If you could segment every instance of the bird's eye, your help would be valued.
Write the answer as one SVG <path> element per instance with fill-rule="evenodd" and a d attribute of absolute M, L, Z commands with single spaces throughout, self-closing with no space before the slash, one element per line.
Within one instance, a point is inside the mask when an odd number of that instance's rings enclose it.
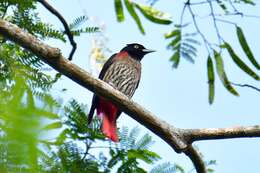
<path fill-rule="evenodd" d="M 139 46 L 138 45 L 134 45 L 135 50 L 136 49 L 139 49 Z"/>

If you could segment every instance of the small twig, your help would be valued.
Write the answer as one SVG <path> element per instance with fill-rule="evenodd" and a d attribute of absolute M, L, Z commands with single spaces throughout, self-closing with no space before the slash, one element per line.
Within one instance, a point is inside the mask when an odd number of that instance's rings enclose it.
<path fill-rule="evenodd" d="M 220 18 L 215 18 L 218 17 L 224 17 L 226 18 L 230 16 L 238 16 L 242 18 L 243 17 L 251 18 L 255 18 L 260 19 L 260 16 L 254 15 L 245 14 L 241 15 L 241 12 L 237 12 L 233 13 L 224 13 L 226 14 L 220 13 L 214 13 L 215 19 L 219 21 L 224 21 L 222 22 L 229 23 L 234 25 L 238 25 L 234 22 L 231 22 L 227 20 Z M 212 14 L 211 13 L 206 15 L 200 16 L 197 15 L 196 17 L 200 19 L 207 19 L 207 18 L 212 16 Z"/>
<path fill-rule="evenodd" d="M 150 1 L 150 6 L 154 6 L 155 4 L 158 0 L 148 0 L 148 4 Z"/>
<path fill-rule="evenodd" d="M 105 148 L 110 148 L 122 150 L 122 148 L 109 146 L 94 146 L 89 148 L 93 149 L 96 148 L 98 149 Z"/>
<path fill-rule="evenodd" d="M 236 86 L 243 87 L 247 87 L 255 90 L 259 92 L 260 92 L 260 88 L 258 88 L 252 85 L 246 84 L 240 84 L 231 82 L 231 84 Z"/>
<path fill-rule="evenodd" d="M 181 28 L 182 27 L 183 21 L 184 16 L 186 8 L 188 4 L 186 3 L 185 2 L 181 13 L 180 24 Z"/>
<path fill-rule="evenodd" d="M 229 24 L 234 25 L 238 25 L 235 23 L 227 20 L 216 18 L 215 17 L 216 21 L 217 21 Z"/>
<path fill-rule="evenodd" d="M 238 12 L 240 11 L 235 7 L 234 3 L 230 0 L 228 0 L 229 4 L 230 4 L 234 11 L 242 16 L 243 16 L 243 13 L 242 12 Z"/>
<path fill-rule="evenodd" d="M 71 32 L 68 24 L 62 15 L 46 1 L 44 0 L 38 0 L 38 2 L 39 2 L 47 9 L 53 14 L 60 20 L 64 27 L 65 31 L 64 31 L 67 36 L 68 36 L 71 46 L 72 44 L 72 49 L 69 55 L 69 60 L 72 60 L 72 58 L 76 50 L 77 46 L 76 42 L 74 40 L 73 34 Z"/>
<path fill-rule="evenodd" d="M 89 140 L 87 138 L 85 143 L 86 149 L 86 151 L 85 151 L 83 156 L 81 160 L 84 160 L 89 153 L 89 149 L 91 148 L 92 143 L 87 141 Z"/>
<path fill-rule="evenodd" d="M 209 0 L 207 0 L 208 3 L 210 7 L 210 12 L 211 10 L 210 14 L 211 14 L 214 25 L 214 27 L 216 31 L 218 39 L 219 45 L 221 45 L 221 43 L 223 40 L 223 39 L 220 34 L 220 32 L 217 25 L 215 16 L 213 6 L 211 1 Z"/>
<path fill-rule="evenodd" d="M 255 18 L 260 19 L 260 16 L 256 15 L 244 14 L 241 12 L 235 12 L 233 13 L 224 13 L 226 14 L 219 13 L 215 13 L 215 16 L 219 16 L 222 17 L 225 16 L 223 17 L 230 16 L 237 16 L 251 18 Z M 204 17 L 210 16 L 210 14 L 206 16 Z"/>
<path fill-rule="evenodd" d="M 199 35 L 200 35 L 204 42 L 204 44 L 209 55 L 210 53 L 209 47 L 212 51 L 214 49 L 212 48 L 210 43 L 208 41 L 205 36 L 201 31 L 197 23 L 195 15 L 190 5 L 190 1 L 188 0 L 186 3 L 188 7 L 190 13 L 195 27 Z"/>
<path fill-rule="evenodd" d="M 209 3 L 206 1 L 202 1 L 198 2 L 194 2 L 189 4 L 193 6 L 194 5 L 203 5 Z"/>

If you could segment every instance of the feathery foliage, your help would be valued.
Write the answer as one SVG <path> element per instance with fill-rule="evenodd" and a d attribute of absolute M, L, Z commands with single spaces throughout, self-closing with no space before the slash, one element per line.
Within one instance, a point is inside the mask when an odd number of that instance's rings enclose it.
<path fill-rule="evenodd" d="M 168 45 L 168 49 L 170 49 L 174 51 L 174 53 L 170 59 L 173 63 L 172 67 L 176 68 L 178 67 L 180 60 L 181 56 L 182 57 L 194 64 L 194 59 L 197 55 L 197 49 L 195 46 L 200 44 L 198 41 L 192 38 L 193 35 L 188 34 L 182 35 L 181 29 L 178 26 L 177 29 L 165 34 L 164 37 L 167 39 L 172 39 L 172 40 Z"/>

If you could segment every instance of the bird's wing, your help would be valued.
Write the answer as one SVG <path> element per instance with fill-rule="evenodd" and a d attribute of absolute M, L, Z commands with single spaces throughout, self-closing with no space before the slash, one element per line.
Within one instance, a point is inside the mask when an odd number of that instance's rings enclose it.
<path fill-rule="evenodd" d="M 106 62 L 103 66 L 103 67 L 99 75 L 99 79 L 103 79 L 103 77 L 104 77 L 106 72 L 110 66 L 114 61 L 117 54 L 113 54 Z"/>
<path fill-rule="evenodd" d="M 98 105 L 99 99 L 97 95 L 95 94 L 94 94 L 92 99 L 92 103 L 90 111 L 88 115 L 88 124 L 90 124 L 92 120 L 94 113 L 95 110 L 97 105 Z M 99 79 L 103 79 L 104 76 L 107 70 L 114 61 L 115 58 L 117 54 L 113 54 L 106 62 L 103 67 L 99 75 Z"/>
<path fill-rule="evenodd" d="M 138 81 L 135 89 L 137 89 L 139 85 L 140 81 L 140 77 Z"/>
<path fill-rule="evenodd" d="M 94 112 L 98 103 L 98 97 L 94 94 L 92 99 L 92 103 L 90 111 L 88 115 L 88 124 L 90 124 L 93 118 Z"/>

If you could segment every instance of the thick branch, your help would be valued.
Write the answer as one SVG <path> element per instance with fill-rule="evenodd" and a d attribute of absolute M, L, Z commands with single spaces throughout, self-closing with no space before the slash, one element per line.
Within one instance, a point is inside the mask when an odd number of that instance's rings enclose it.
<path fill-rule="evenodd" d="M 93 77 L 87 72 L 69 61 L 61 55 L 59 49 L 54 48 L 47 45 L 43 43 L 38 40 L 33 36 L 25 32 L 16 26 L 10 23 L 0 19 L 0 34 L 6 38 L 15 42 L 19 44 L 23 47 L 31 51 L 39 57 L 45 62 L 61 73 L 68 77 L 77 83 L 90 90 L 98 95 L 110 100 L 114 103 L 120 107 L 120 109 L 128 114 L 133 118 L 145 126 L 163 139 L 174 148 L 176 152 L 180 152 L 186 148 L 187 146 L 179 134 L 178 129 L 161 120 L 147 110 L 143 109 L 140 105 L 128 99 L 128 97 L 118 91 L 114 89 L 109 85 L 101 80 L 97 79 Z"/>
<path fill-rule="evenodd" d="M 207 172 L 203 159 L 202 161 L 202 157 L 198 151 L 191 145 L 190 145 L 184 153 L 191 159 L 194 165 L 196 165 L 195 168 L 198 173 L 205 172 L 205 173 Z"/>
<path fill-rule="evenodd" d="M 108 99 L 119 107 L 123 111 L 127 113 L 127 114 L 153 132 L 170 145 L 175 151 L 179 153 L 186 150 L 188 146 L 181 136 L 178 129 L 163 121 L 158 118 L 150 112 L 144 109 L 136 103 L 128 99 L 128 97 L 116 90 L 106 83 L 102 81 L 91 76 L 90 74 L 63 57 L 58 49 L 49 46 L 36 39 L 35 37 L 28 33 L 27 33 L 15 25 L 8 22 L 0 19 L 0 34 L 4 36 L 5 38 L 13 41 L 25 48 L 29 50 L 39 57 L 45 62 L 61 73 L 68 77 L 74 81 L 79 84 L 100 96 L 106 99 Z M 191 152 L 192 157 L 197 157 L 197 155 L 193 155 Z M 199 173 L 204 173 L 203 169 L 201 172 Z M 194 162 L 195 168 L 197 166 Z"/>
<path fill-rule="evenodd" d="M 260 126 L 258 125 L 254 126 L 250 126 L 246 127 L 239 126 L 241 127 L 220 128 L 216 128 L 196 129 L 186 129 L 183 131 L 183 135 L 185 136 L 186 141 L 190 143 L 201 140 L 209 140 L 222 139 L 239 138 L 258 137 L 260 137 Z"/>
<path fill-rule="evenodd" d="M 71 51 L 68 59 L 71 60 L 72 60 L 72 58 L 76 50 L 77 46 L 76 42 L 74 40 L 73 34 L 71 32 L 69 26 L 63 16 L 55 9 L 46 1 L 44 0 L 38 0 L 38 2 L 39 2 L 48 10 L 53 14 L 60 20 L 64 27 L 66 35 L 68 36 L 71 46 L 72 44 L 72 49 Z"/>

